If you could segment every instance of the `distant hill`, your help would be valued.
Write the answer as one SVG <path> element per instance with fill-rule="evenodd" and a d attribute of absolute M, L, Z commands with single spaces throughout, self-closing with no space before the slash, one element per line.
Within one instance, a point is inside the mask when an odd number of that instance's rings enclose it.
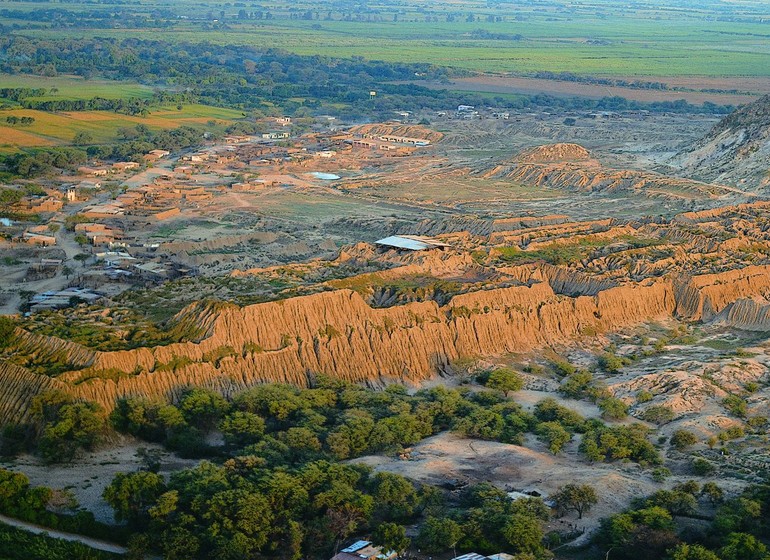
<path fill-rule="evenodd" d="M 740 108 L 723 119 L 703 138 L 676 156 L 672 163 L 682 168 L 685 174 L 698 180 L 730 184 L 749 190 L 770 190 L 770 95 L 766 95 L 754 102 Z"/>

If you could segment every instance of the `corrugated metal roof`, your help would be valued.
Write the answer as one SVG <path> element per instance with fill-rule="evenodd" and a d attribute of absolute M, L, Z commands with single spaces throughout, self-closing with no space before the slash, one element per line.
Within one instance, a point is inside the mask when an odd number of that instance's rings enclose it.
<path fill-rule="evenodd" d="M 361 540 L 354 543 L 346 548 L 341 550 L 341 552 L 349 553 L 353 553 L 371 544 L 370 541 L 365 541 Z"/>
<path fill-rule="evenodd" d="M 394 235 L 378 240 L 374 244 L 416 251 L 437 248 L 442 248 L 449 247 L 449 245 L 435 239 L 423 236 L 407 235 Z"/>
<path fill-rule="evenodd" d="M 453 560 L 487 560 L 487 557 L 479 554 L 477 553 L 471 552 L 454 558 Z"/>

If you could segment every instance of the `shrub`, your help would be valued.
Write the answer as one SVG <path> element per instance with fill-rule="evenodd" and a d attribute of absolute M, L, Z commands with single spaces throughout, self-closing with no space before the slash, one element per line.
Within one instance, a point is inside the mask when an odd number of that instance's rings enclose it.
<path fill-rule="evenodd" d="M 674 411 L 669 407 L 662 405 L 654 405 L 656 406 L 651 406 L 646 409 L 640 414 L 640 418 L 645 421 L 653 423 L 658 425 L 662 425 L 672 421 L 675 416 Z"/>
<path fill-rule="evenodd" d="M 675 431 L 671 437 L 670 442 L 672 446 L 681 451 L 694 444 L 698 441 L 696 435 L 689 431 L 680 429 Z"/>

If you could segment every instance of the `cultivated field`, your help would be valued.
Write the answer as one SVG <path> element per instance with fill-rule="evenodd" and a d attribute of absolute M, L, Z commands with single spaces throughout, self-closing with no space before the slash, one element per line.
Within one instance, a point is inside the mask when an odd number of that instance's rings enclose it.
<path fill-rule="evenodd" d="M 136 98 L 149 98 L 152 94 L 152 88 L 137 83 L 99 79 L 85 79 L 81 77 L 61 75 L 52 77 L 17 74 L 0 74 L 0 88 L 46 88 L 55 90 L 44 96 L 30 97 L 31 100 L 58 100 L 87 99 L 98 97 L 109 99 Z"/>
<path fill-rule="evenodd" d="M 51 113 L 34 110 L 17 109 L 0 111 L 0 123 L 4 122 L 6 117 L 13 116 L 19 117 L 26 116 L 34 118 L 35 122 L 29 126 L 0 126 L 0 147 L 13 148 L 44 146 L 70 143 L 78 132 L 87 132 L 92 136 L 95 143 L 105 143 L 115 141 L 118 129 L 142 124 L 152 129 L 171 129 L 186 125 L 206 123 L 211 120 L 226 121 L 242 117 L 242 113 L 233 110 L 199 105 L 188 105 L 179 110 L 170 107 L 159 108 L 146 117 L 125 115 L 103 111 L 94 111 Z"/>

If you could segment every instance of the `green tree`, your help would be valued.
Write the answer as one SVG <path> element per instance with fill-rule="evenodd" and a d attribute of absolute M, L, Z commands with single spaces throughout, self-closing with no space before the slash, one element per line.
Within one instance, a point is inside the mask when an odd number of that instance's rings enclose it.
<path fill-rule="evenodd" d="M 679 429 L 674 432 L 670 438 L 670 442 L 673 447 L 680 451 L 682 451 L 693 444 L 697 443 L 697 436 L 693 433 L 687 430 Z"/>
<path fill-rule="evenodd" d="M 463 536 L 462 528 L 457 522 L 449 518 L 444 518 L 428 517 L 426 521 L 421 528 L 418 538 L 418 543 L 421 548 L 427 552 L 432 553 L 436 553 L 448 550 L 454 546 Z"/>
<path fill-rule="evenodd" d="M 692 465 L 692 469 L 695 474 L 699 476 L 707 476 L 713 474 L 716 470 L 716 466 L 709 461 L 700 457 L 698 457 L 693 460 Z"/>
<path fill-rule="evenodd" d="M 72 141 L 74 145 L 79 146 L 88 145 L 93 143 L 94 141 L 93 135 L 88 132 L 81 131 L 76 133 Z"/>
<path fill-rule="evenodd" d="M 509 393 L 521 390 L 524 386 L 524 382 L 520 375 L 515 371 L 509 368 L 500 368 L 491 372 L 487 381 L 486 386 L 492 389 L 502 392 L 507 397 Z"/>
<path fill-rule="evenodd" d="M 80 449 L 93 449 L 102 439 L 105 426 L 105 418 L 100 408 L 96 403 L 80 403 L 62 404 L 55 412 L 51 419 L 42 423 L 41 434 L 38 439 L 38 451 L 45 462 L 64 462 L 71 461 Z"/>
<path fill-rule="evenodd" d="M 536 433 L 539 439 L 548 445 L 549 450 L 555 455 L 559 453 L 564 446 L 571 440 L 572 435 L 557 422 L 543 422 L 537 425 Z"/>
<path fill-rule="evenodd" d="M 220 424 L 220 429 L 224 436 L 226 442 L 230 445 L 240 447 L 252 444 L 258 442 L 263 436 L 265 432 L 265 422 L 263 418 L 253 413 L 240 411 L 234 411 L 225 417 Z"/>
<path fill-rule="evenodd" d="M 179 409 L 187 422 L 191 425 L 203 430 L 209 430 L 214 427 L 224 414 L 226 414 L 229 408 L 229 403 L 220 395 L 212 391 L 201 388 L 193 388 L 183 394 L 179 404 Z"/>
<path fill-rule="evenodd" d="M 516 552 L 536 554 L 543 550 L 542 541 L 544 535 L 540 523 L 537 519 L 527 515 L 517 514 L 513 514 L 505 523 L 500 533 L 506 541 Z"/>
<path fill-rule="evenodd" d="M 10 318 L 6 316 L 0 316 L 0 350 L 4 349 L 11 345 L 15 338 L 15 334 L 16 326 L 14 321 Z"/>
<path fill-rule="evenodd" d="M 593 374 L 587 370 L 580 370 L 566 377 L 559 388 L 560 392 L 569 397 L 577 399 L 587 397 L 587 392 L 593 381 Z"/>
<path fill-rule="evenodd" d="M 560 488 L 554 496 L 558 509 L 563 512 L 574 510 L 578 513 L 579 519 L 582 519 L 584 513 L 590 510 L 590 508 L 598 502 L 598 498 L 594 488 L 589 485 L 568 484 Z"/>
<path fill-rule="evenodd" d="M 731 533 L 727 538 L 724 545 L 719 552 L 719 556 L 724 560 L 767 560 L 768 556 L 768 551 L 765 545 L 752 535 L 744 533 Z"/>
<path fill-rule="evenodd" d="M 700 545 L 682 543 L 670 552 L 668 559 L 671 560 L 720 560 L 718 556 L 713 552 Z"/>
<path fill-rule="evenodd" d="M 406 535 L 405 527 L 389 522 L 385 522 L 377 525 L 372 535 L 372 539 L 373 543 L 382 547 L 386 551 L 394 551 L 401 555 L 407 550 L 411 543 L 410 539 Z"/>
<path fill-rule="evenodd" d="M 724 497 L 724 491 L 714 482 L 705 482 L 701 490 L 701 495 L 705 497 L 714 505 L 715 505 L 723 501 Z"/>
<path fill-rule="evenodd" d="M 598 405 L 602 412 L 602 417 L 611 420 L 620 420 L 626 417 L 628 412 L 628 406 L 620 399 L 613 397 L 609 397 L 600 401 Z"/>
<path fill-rule="evenodd" d="M 413 484 L 405 478 L 397 474 L 382 472 L 375 475 L 372 480 L 372 488 L 371 493 L 376 505 L 376 510 L 381 518 L 405 520 L 413 516 L 419 500 Z"/>
<path fill-rule="evenodd" d="M 144 524 L 149 510 L 166 490 L 164 479 L 158 474 L 145 471 L 139 471 L 131 474 L 118 473 L 110 484 L 105 489 L 102 496 L 113 509 L 116 522 L 126 521 L 135 526 L 140 526 Z"/>

